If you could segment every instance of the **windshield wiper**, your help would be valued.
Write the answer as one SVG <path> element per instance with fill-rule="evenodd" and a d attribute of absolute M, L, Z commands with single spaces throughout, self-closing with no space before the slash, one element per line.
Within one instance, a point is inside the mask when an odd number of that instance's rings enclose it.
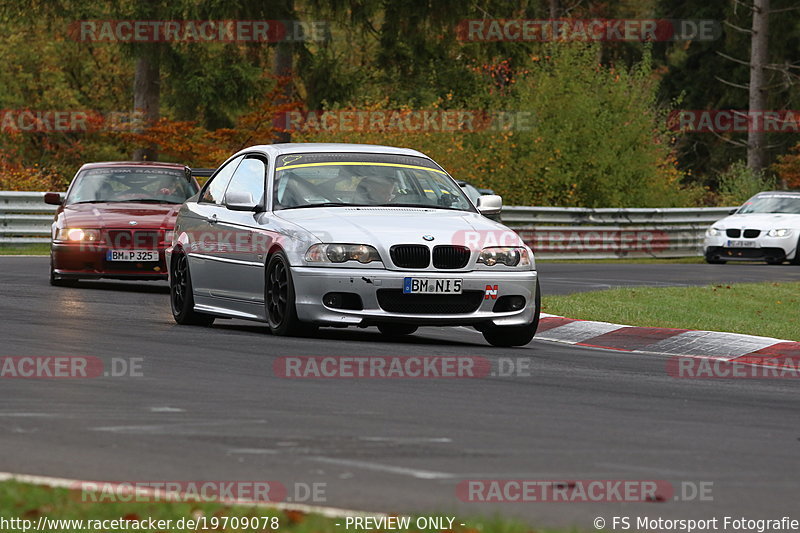
<path fill-rule="evenodd" d="M 423 209 L 433 209 L 456 210 L 464 210 L 450 207 L 441 206 L 437 205 L 431 205 L 411 203 L 386 203 L 382 204 L 376 204 L 372 207 L 411 207 Z"/>
<path fill-rule="evenodd" d="M 142 203 L 175 204 L 180 204 L 184 202 L 182 202 L 154 199 L 133 199 L 129 200 L 125 200 L 113 201 L 113 203 L 129 203 L 127 202 L 136 203 Z"/>
<path fill-rule="evenodd" d="M 358 204 L 338 202 L 322 202 L 318 203 L 299 205 L 286 207 L 282 207 L 281 210 L 304 208 L 329 207 L 364 207 L 368 204 Z"/>

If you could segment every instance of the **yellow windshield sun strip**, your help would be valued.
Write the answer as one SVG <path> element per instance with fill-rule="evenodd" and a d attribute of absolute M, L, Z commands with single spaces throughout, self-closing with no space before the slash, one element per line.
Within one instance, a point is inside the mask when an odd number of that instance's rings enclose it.
<path fill-rule="evenodd" d="M 370 162 L 323 162 L 319 163 L 311 163 L 295 165 L 288 165 L 276 168 L 276 172 L 281 170 L 308 167 L 342 165 L 349 166 L 382 166 L 406 168 L 431 171 L 446 175 L 446 173 L 440 170 L 432 168 L 412 165 L 390 163 Z"/>

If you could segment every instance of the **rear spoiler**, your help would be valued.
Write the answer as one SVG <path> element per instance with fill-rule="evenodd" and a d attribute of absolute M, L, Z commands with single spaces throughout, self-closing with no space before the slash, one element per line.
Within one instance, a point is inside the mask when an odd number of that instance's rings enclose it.
<path fill-rule="evenodd" d="M 190 170 L 193 177 L 207 178 L 211 176 L 217 169 L 211 168 L 191 168 Z"/>

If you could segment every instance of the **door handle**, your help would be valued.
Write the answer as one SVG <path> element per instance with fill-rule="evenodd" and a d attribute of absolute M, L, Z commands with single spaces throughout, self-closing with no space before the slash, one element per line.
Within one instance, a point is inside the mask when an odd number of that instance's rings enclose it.
<path fill-rule="evenodd" d="M 207 218 L 207 222 L 214 224 L 218 222 L 217 216 L 218 215 L 214 214 Z"/>

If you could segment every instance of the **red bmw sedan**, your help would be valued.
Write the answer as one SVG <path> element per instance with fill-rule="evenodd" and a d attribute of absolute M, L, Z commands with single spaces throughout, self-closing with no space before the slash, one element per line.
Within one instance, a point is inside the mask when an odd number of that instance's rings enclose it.
<path fill-rule="evenodd" d="M 64 197 L 58 193 L 46 193 L 44 202 L 58 206 L 52 226 L 50 281 L 51 285 L 73 285 L 80 279 L 114 278 L 119 279 L 154 280 L 167 279 L 164 249 L 171 244 L 177 211 L 183 202 L 198 192 L 199 186 L 188 167 L 178 164 L 150 162 L 107 162 L 85 164 L 80 168 Z"/>

